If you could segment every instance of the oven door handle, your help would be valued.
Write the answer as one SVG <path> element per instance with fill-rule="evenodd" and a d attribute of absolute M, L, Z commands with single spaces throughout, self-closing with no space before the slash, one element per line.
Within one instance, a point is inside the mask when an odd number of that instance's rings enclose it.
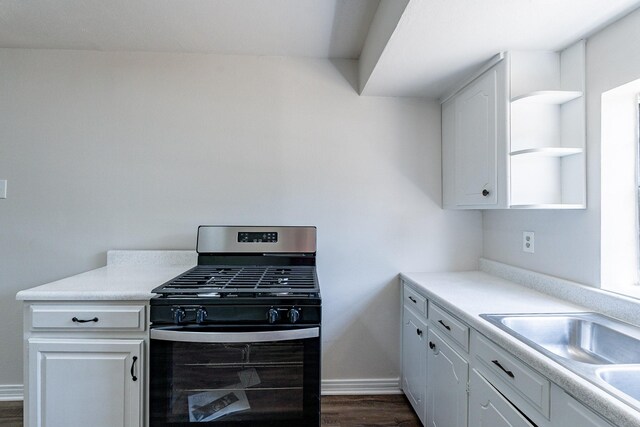
<path fill-rule="evenodd" d="M 319 337 L 319 327 L 299 329 L 246 332 L 198 332 L 170 329 L 156 328 L 150 330 L 150 338 L 153 339 L 166 341 L 189 342 L 220 343 L 243 343 L 266 342 L 294 340 L 306 339 Z"/>

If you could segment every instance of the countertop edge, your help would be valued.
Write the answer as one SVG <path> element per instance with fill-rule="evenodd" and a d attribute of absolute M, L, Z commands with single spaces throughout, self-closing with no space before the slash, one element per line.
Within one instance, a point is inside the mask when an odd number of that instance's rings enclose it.
<path fill-rule="evenodd" d="M 141 301 L 149 301 L 154 295 L 152 290 L 195 266 L 190 264 L 159 265 L 143 264 L 117 264 L 104 266 L 35 287 L 19 291 L 15 297 L 17 301 L 120 301 L 136 300 Z"/>

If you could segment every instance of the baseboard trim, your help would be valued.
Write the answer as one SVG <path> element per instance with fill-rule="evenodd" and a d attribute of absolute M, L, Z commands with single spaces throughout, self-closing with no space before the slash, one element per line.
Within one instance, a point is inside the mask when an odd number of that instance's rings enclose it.
<path fill-rule="evenodd" d="M 321 385 L 321 395 L 374 395 L 397 394 L 402 394 L 399 378 L 391 378 L 387 379 L 344 379 L 322 380 Z M 0 401 L 22 401 L 24 398 L 24 388 L 22 384 L 14 385 L 0 385 Z"/>
<path fill-rule="evenodd" d="M 0 401 L 22 401 L 24 394 L 24 388 L 22 384 L 17 384 L 15 385 L 0 385 Z"/>
<path fill-rule="evenodd" d="M 321 385 L 321 395 L 374 395 L 397 394 L 401 394 L 400 383 L 400 378 L 385 378 L 383 379 L 340 379 L 322 380 Z"/>

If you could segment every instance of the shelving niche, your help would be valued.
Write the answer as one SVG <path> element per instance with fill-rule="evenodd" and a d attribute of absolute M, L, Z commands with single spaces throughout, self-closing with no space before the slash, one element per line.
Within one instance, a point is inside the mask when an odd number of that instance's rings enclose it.
<path fill-rule="evenodd" d="M 585 136 L 585 76 L 585 44 L 581 41 L 560 52 L 510 52 L 508 56 L 510 71 L 510 147 L 509 151 L 510 173 L 510 207 L 524 209 L 580 209 L 586 207 Z"/>

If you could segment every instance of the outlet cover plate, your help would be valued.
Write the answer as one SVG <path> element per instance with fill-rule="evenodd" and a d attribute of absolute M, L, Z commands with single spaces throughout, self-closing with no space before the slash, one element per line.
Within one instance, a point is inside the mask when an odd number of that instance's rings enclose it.
<path fill-rule="evenodd" d="M 535 251 L 535 236 L 534 232 L 528 231 L 524 231 L 523 234 L 522 248 L 523 252 L 532 253 L 536 252 Z"/>

